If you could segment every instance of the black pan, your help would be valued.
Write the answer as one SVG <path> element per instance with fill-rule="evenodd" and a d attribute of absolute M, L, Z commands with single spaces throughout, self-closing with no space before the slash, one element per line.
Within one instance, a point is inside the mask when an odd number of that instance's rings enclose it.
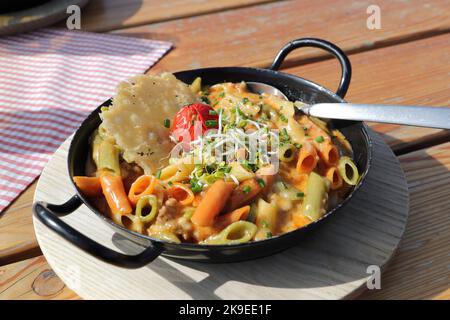
<path fill-rule="evenodd" d="M 333 126 L 341 130 L 353 147 L 355 162 L 363 177 L 344 201 L 321 218 L 305 227 L 265 240 L 235 245 L 203 245 L 184 243 L 170 243 L 131 231 L 118 225 L 98 211 L 80 191 L 64 204 L 57 205 L 40 202 L 35 203 L 33 209 L 36 217 L 48 227 L 76 246 L 99 259 L 118 266 L 129 268 L 136 268 L 146 265 L 160 255 L 176 258 L 206 262 L 230 262 L 253 259 L 259 257 L 270 255 L 297 244 L 305 234 L 321 224 L 332 214 L 338 214 L 363 184 L 370 166 L 372 146 L 366 125 L 360 122 L 340 121 L 332 121 Z M 225 81 L 235 82 L 244 81 L 253 81 L 266 83 L 278 88 L 292 101 L 299 100 L 309 103 L 332 102 L 342 102 L 349 86 L 351 75 L 351 65 L 345 54 L 333 44 L 320 39 L 306 38 L 292 41 L 282 48 L 269 69 L 237 67 L 220 67 L 189 70 L 175 73 L 176 78 L 189 84 L 197 77 L 202 77 L 202 84 L 213 84 Z M 299 77 L 277 71 L 287 54 L 293 50 L 301 47 L 314 47 L 323 49 L 331 53 L 340 61 L 342 71 L 340 84 L 336 94 L 319 85 Z M 116 232 L 145 247 L 141 254 L 135 255 L 127 255 L 108 248 L 88 238 L 62 221 L 59 217 L 75 211 L 82 204 L 86 205 L 89 209 Z M 101 107 L 110 105 L 112 100 L 108 100 L 89 115 L 76 132 L 70 146 L 68 154 L 68 173 L 71 177 L 85 174 L 85 165 L 89 149 L 88 139 L 100 123 L 99 113 Z"/>

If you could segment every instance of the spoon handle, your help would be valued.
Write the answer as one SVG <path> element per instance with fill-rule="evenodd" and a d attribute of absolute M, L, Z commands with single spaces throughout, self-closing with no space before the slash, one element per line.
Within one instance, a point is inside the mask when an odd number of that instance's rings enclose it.
<path fill-rule="evenodd" d="M 379 122 L 435 128 L 450 129 L 450 108 L 443 107 L 413 106 L 381 105 L 341 103 L 319 103 L 303 107 L 300 109 L 308 115 L 325 118 L 336 119 Z"/>

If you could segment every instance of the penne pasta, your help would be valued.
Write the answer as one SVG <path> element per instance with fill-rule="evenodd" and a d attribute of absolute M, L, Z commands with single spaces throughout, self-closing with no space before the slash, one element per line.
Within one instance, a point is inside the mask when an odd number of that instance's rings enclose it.
<path fill-rule="evenodd" d="M 136 180 L 134 182 L 131 186 L 128 194 L 128 198 L 130 202 L 134 205 L 136 205 L 140 198 L 144 196 L 151 195 L 154 191 L 157 180 L 154 176 L 148 175 L 142 175 Z"/>
<path fill-rule="evenodd" d="M 221 245 L 226 244 L 228 245 L 245 243 L 251 241 L 256 234 L 257 228 L 254 224 L 246 221 L 238 221 L 231 224 L 219 233 L 201 242 L 201 243 L 206 244 Z"/>
<path fill-rule="evenodd" d="M 296 166 L 298 173 L 302 174 L 303 173 L 310 173 L 316 166 L 319 160 L 316 149 L 314 148 L 313 144 L 312 144 L 308 142 L 304 142 L 300 150 Z"/>
<path fill-rule="evenodd" d="M 341 176 L 337 167 L 332 167 L 328 168 L 325 174 L 325 177 L 329 180 L 330 184 L 330 189 L 332 190 L 336 190 L 342 187 L 343 185 L 343 180 Z"/>
<path fill-rule="evenodd" d="M 110 209 L 113 214 L 129 214 L 132 212 L 132 208 L 124 189 L 124 185 L 120 176 L 104 175 L 99 177 L 103 193 Z"/>
<path fill-rule="evenodd" d="M 335 145 L 332 144 L 331 141 L 325 141 L 322 143 L 318 143 L 319 145 L 318 149 L 319 151 L 319 156 L 324 162 L 326 166 L 336 166 L 339 160 L 339 153 Z"/>
<path fill-rule="evenodd" d="M 168 196 L 174 198 L 180 202 L 184 207 L 193 203 L 195 197 L 194 194 L 190 188 L 186 185 L 179 183 L 174 183 L 172 187 L 170 187 L 167 191 Z"/>
<path fill-rule="evenodd" d="M 340 159 L 338 165 L 338 169 L 340 174 L 345 182 L 350 185 L 356 185 L 359 179 L 359 175 L 358 170 L 352 159 L 346 156 Z"/>
<path fill-rule="evenodd" d="M 305 197 L 302 207 L 302 212 L 313 221 L 318 220 L 325 212 L 328 194 L 329 184 L 325 179 L 313 171 L 309 176 L 308 180 Z"/>
<path fill-rule="evenodd" d="M 74 182 L 76 185 L 84 195 L 91 197 L 97 197 L 102 195 L 102 189 L 100 181 L 101 180 L 97 177 L 75 176 L 73 178 Z"/>
<path fill-rule="evenodd" d="M 267 202 L 263 199 L 259 199 L 257 203 L 256 216 L 256 225 L 258 230 L 255 236 L 255 240 L 260 240 L 270 238 L 276 232 L 277 220 L 277 215 L 278 211 L 277 206 L 274 202 Z"/>
<path fill-rule="evenodd" d="M 217 180 L 208 190 L 196 209 L 191 219 L 193 223 L 199 226 L 212 226 L 216 217 L 221 211 L 223 209 L 235 186 L 235 183 L 226 182 L 222 180 Z"/>
<path fill-rule="evenodd" d="M 141 197 L 140 197 L 136 205 L 135 214 L 135 216 L 139 219 L 142 224 L 147 224 L 153 221 L 155 218 L 158 212 L 158 201 L 155 195 L 146 195 Z"/>
<path fill-rule="evenodd" d="M 248 205 L 243 207 L 236 209 L 231 212 L 218 216 L 215 221 L 214 226 L 220 229 L 222 229 L 234 222 L 241 220 L 246 220 L 250 211 L 250 206 Z"/>

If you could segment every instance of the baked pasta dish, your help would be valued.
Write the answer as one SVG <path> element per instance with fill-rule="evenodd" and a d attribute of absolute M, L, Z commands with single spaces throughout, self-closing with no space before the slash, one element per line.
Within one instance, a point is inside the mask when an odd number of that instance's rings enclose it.
<path fill-rule="evenodd" d="M 165 241 L 215 245 L 236 244 L 267 239 L 304 227 L 317 220 L 342 201 L 359 180 L 358 170 L 353 161 L 351 145 L 339 131 L 329 127 L 325 121 L 304 115 L 300 110 L 304 104 L 299 101 L 292 102 L 273 95 L 251 93 L 244 82 L 234 83 L 227 82 L 204 86 L 200 77 L 188 86 L 168 72 L 157 76 L 140 75 L 120 84 L 110 106 L 102 108 L 100 113 L 101 123 L 90 139 L 90 152 L 86 165 L 85 176 L 75 176 L 73 180 L 79 190 L 98 210 L 118 224 L 132 231 Z"/>

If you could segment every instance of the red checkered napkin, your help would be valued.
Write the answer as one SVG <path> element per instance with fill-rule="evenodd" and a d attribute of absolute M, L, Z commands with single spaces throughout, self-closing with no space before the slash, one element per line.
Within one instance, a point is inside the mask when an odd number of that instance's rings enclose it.
<path fill-rule="evenodd" d="M 118 82 L 136 74 L 143 73 L 167 52 L 171 47 L 171 43 L 133 38 L 107 34 L 98 34 L 58 29 L 43 29 L 38 31 L 15 36 L 0 37 L 0 213 L 38 176 L 48 160 L 61 143 L 73 132 L 91 111 L 114 94 Z"/>

